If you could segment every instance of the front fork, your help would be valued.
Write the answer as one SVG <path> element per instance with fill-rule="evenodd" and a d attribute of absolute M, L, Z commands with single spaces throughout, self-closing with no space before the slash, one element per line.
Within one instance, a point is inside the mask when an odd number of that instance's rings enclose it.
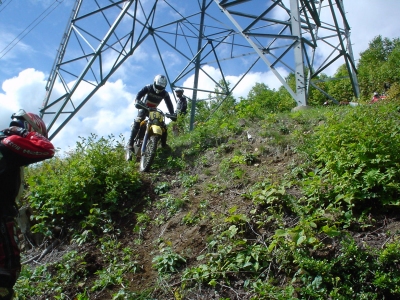
<path fill-rule="evenodd" d="M 157 134 L 155 135 L 160 135 L 160 137 L 162 137 L 163 131 L 162 127 L 158 125 L 147 125 L 148 127 L 146 130 L 145 136 L 144 136 L 142 144 L 141 153 L 142 157 L 144 154 L 146 149 L 148 138 L 149 140 L 150 135 Z"/>

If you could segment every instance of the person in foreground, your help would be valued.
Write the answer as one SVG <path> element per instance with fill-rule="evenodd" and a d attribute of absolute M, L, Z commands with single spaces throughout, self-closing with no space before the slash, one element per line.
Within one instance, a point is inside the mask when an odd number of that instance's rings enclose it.
<path fill-rule="evenodd" d="M 167 78 L 163 75 L 157 75 L 154 79 L 153 84 L 149 84 L 143 87 L 138 93 L 134 103 L 141 102 L 148 107 L 158 107 L 160 103 L 164 100 L 170 114 L 174 114 L 174 110 L 173 105 L 168 92 L 165 89 L 167 85 Z M 133 145 L 134 140 L 140 128 L 140 124 L 148 115 L 148 111 L 144 109 L 139 109 L 138 114 L 131 127 L 131 132 L 130 137 L 128 143 L 128 150 L 132 151 Z M 161 146 L 165 149 L 167 146 L 166 142 L 167 140 L 167 131 L 165 127 L 165 132 L 161 139 Z M 127 159 L 130 160 L 131 156 Z"/>
<path fill-rule="evenodd" d="M 47 138 L 47 130 L 43 121 L 38 115 L 31 113 L 27 113 L 22 109 L 11 116 L 12 120 L 9 127 L 0 131 L 0 203 L 1 207 L 0 212 L 0 300 L 12 299 L 13 295 L 13 288 L 17 280 L 21 269 L 19 243 L 18 238 L 18 232 L 15 219 L 18 214 L 17 201 L 22 194 L 23 188 L 23 171 L 24 167 L 30 164 L 42 161 L 53 157 L 55 153 L 54 145 Z"/>

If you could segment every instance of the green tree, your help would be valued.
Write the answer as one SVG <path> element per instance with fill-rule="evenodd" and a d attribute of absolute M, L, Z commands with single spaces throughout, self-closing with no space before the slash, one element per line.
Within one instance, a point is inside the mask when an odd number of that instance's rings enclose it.
<path fill-rule="evenodd" d="M 338 68 L 338 69 L 334 75 L 331 79 L 327 84 L 328 88 L 327 90 L 329 94 L 337 100 L 340 101 L 351 101 L 354 96 L 352 87 L 348 72 L 345 63 Z"/>
<path fill-rule="evenodd" d="M 219 84 L 214 88 L 215 94 L 213 98 L 209 95 L 210 102 L 209 103 L 211 110 L 214 114 L 221 115 L 222 118 L 228 114 L 235 113 L 235 105 L 236 101 L 234 97 L 230 94 L 229 90 L 230 83 L 220 80 Z"/>
<path fill-rule="evenodd" d="M 240 117 L 252 119 L 258 118 L 262 118 L 268 113 L 275 113 L 289 110 L 294 107 L 295 103 L 291 97 L 290 98 L 280 97 L 281 95 L 275 90 L 271 90 L 268 86 L 263 83 L 256 83 L 251 90 L 250 90 L 246 99 L 242 98 L 241 97 L 241 101 L 237 104 L 236 108 Z"/>
<path fill-rule="evenodd" d="M 391 40 L 387 38 L 383 38 L 382 36 L 376 36 L 369 44 L 369 48 L 360 54 L 360 60 L 358 66 L 358 76 L 361 92 L 361 96 L 365 99 L 369 99 L 374 91 L 383 92 L 383 85 L 386 81 L 392 83 L 398 81 L 399 75 L 400 39 L 395 39 Z"/>
<path fill-rule="evenodd" d="M 278 90 L 275 96 L 279 103 L 279 111 L 285 111 L 292 108 L 296 106 L 296 102 L 284 86 L 281 86 Z M 308 92 L 307 101 L 307 105 L 313 106 L 318 105 L 322 105 L 326 100 L 326 96 L 313 86 L 310 86 Z M 324 90 L 328 89 L 326 87 L 327 83 L 324 81 L 328 78 L 326 74 L 322 74 L 314 79 L 313 80 L 320 89 Z M 285 79 L 288 84 L 292 89 L 294 91 L 296 91 L 296 79 L 294 73 L 290 73 Z M 308 72 L 308 70 L 305 71 Z"/>
<path fill-rule="evenodd" d="M 282 86 L 278 89 L 278 93 L 277 96 L 279 99 L 281 110 L 279 111 L 284 111 L 288 109 L 290 109 L 296 106 L 297 105 L 294 99 L 293 98 L 284 86 Z M 291 89 L 296 92 L 296 78 L 294 73 L 290 73 L 285 79 L 285 80 Z"/>
<path fill-rule="evenodd" d="M 196 101 L 195 121 L 197 123 L 203 122 L 207 119 L 210 114 L 211 110 L 210 106 L 209 106 L 207 101 L 201 100 L 200 101 Z"/>
<path fill-rule="evenodd" d="M 208 100 L 196 101 L 195 123 L 200 123 L 204 122 L 212 118 L 223 118 L 227 115 L 235 113 L 234 107 L 236 101 L 233 96 L 229 94 L 229 82 L 225 83 L 222 79 L 215 87 L 215 94 L 208 94 Z"/>
<path fill-rule="evenodd" d="M 383 81 L 391 83 L 400 82 L 400 39 L 394 39 L 393 42 L 394 45 L 386 61 L 383 65 L 382 68 L 382 73 L 384 74 Z"/>
<path fill-rule="evenodd" d="M 309 89 L 308 94 L 307 104 L 311 106 L 315 106 L 322 105 L 327 99 L 326 95 L 319 91 L 318 89 L 311 85 Z M 322 73 L 316 77 L 312 79 L 312 80 L 316 86 L 324 91 L 329 93 L 328 88 L 329 90 L 329 85 L 330 79 L 327 75 Z"/>

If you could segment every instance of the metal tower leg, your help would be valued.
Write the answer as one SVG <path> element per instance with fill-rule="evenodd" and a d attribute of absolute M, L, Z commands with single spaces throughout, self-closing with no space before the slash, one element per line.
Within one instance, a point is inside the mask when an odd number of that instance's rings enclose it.
<path fill-rule="evenodd" d="M 49 128 L 50 138 L 54 138 L 81 109 L 113 76 L 122 65 L 132 68 L 143 67 L 137 63 L 143 54 L 148 54 L 148 68 L 164 70 L 169 81 L 169 89 L 184 87 L 186 91 L 192 91 L 191 130 L 195 119 L 196 102 L 209 100 L 211 95 L 218 95 L 220 99 L 229 97 L 248 75 L 272 72 L 298 106 L 307 105 L 309 87 L 313 86 L 325 93 L 318 83 L 318 76 L 329 69 L 340 59 L 344 59 L 356 98 L 359 92 L 350 40 L 350 29 L 345 16 L 342 0 L 317 1 L 301 0 L 290 0 L 289 8 L 285 4 L 289 1 L 277 0 L 203 0 L 199 1 L 145 0 L 76 0 L 70 19 L 63 37 L 46 88 L 47 92 L 40 113 Z M 134 84 L 142 79 L 142 74 L 133 72 L 131 77 L 134 93 L 140 88 Z M 287 81 L 288 74 L 295 74 L 296 85 L 292 88 Z M 210 87 L 206 82 L 215 85 Z"/>

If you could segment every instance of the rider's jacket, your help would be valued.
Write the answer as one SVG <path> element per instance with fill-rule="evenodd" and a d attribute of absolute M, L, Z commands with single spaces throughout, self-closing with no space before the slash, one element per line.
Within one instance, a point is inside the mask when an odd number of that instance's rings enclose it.
<path fill-rule="evenodd" d="M 176 97 L 178 98 L 177 105 L 177 111 L 179 111 L 183 114 L 186 114 L 187 112 L 187 98 L 184 96 L 180 96 L 182 97 Z"/>
<path fill-rule="evenodd" d="M 149 84 L 142 88 L 138 93 L 136 97 L 137 100 L 145 101 L 143 102 L 149 107 L 156 107 L 160 104 L 162 100 L 164 100 L 168 109 L 170 114 L 174 114 L 174 110 L 173 105 L 168 92 L 165 90 L 157 94 L 154 89 L 152 84 Z M 144 98 L 142 97 L 147 96 Z"/>
<path fill-rule="evenodd" d="M 25 136 L 20 136 L 15 134 L 7 135 L 0 131 L 0 207 L 0 217 L 9 216 L 14 217 L 16 214 L 15 200 L 21 190 L 22 170 L 24 166 L 44 160 L 53 157 L 55 153 L 55 150 L 53 145 L 48 139 L 36 132 L 30 132 Z"/>

